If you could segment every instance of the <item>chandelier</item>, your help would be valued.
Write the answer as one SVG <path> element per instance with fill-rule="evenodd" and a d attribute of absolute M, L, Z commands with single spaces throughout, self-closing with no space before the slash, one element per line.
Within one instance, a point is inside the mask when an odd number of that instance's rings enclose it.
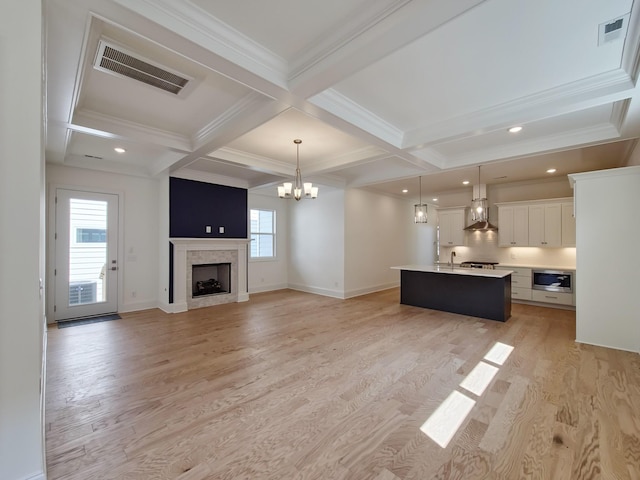
<path fill-rule="evenodd" d="M 314 199 L 318 197 L 318 187 L 313 187 L 312 182 L 302 182 L 301 174 L 299 164 L 299 147 L 302 142 L 303 141 L 299 139 L 292 140 L 296 146 L 296 169 L 294 182 L 285 182 L 281 185 L 277 187 L 279 198 L 290 199 L 288 198 L 293 198 L 297 201 L 304 197 Z"/>
<path fill-rule="evenodd" d="M 427 223 L 427 205 L 422 203 L 421 196 L 421 177 L 419 177 L 419 203 L 414 206 L 414 221 L 417 225 L 417 223 Z"/>

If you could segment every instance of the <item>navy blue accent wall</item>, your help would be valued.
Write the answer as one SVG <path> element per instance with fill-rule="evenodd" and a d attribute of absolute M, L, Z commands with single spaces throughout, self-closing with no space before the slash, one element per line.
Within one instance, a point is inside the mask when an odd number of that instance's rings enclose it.
<path fill-rule="evenodd" d="M 170 237 L 177 238 L 247 238 L 248 212 L 247 190 L 245 189 L 170 177 Z M 206 226 L 211 226 L 211 233 L 206 232 Z M 220 227 L 224 227 L 224 233 L 220 233 Z"/>

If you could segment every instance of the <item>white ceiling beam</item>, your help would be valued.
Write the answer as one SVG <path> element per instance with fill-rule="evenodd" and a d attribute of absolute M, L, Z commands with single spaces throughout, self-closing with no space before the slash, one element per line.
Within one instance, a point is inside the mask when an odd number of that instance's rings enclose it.
<path fill-rule="evenodd" d="M 334 86 L 342 80 L 426 34 L 486 0 L 461 0 L 453 2 L 444 2 L 436 0 L 397 1 L 392 7 L 369 19 L 367 24 L 351 26 L 352 32 L 343 32 L 337 44 L 320 46 L 318 51 L 307 52 L 293 67 L 289 83 L 291 91 L 303 98 L 308 98 Z"/>

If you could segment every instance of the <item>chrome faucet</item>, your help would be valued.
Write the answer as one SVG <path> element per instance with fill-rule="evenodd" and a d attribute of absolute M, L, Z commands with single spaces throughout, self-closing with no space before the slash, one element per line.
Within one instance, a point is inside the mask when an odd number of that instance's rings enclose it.
<path fill-rule="evenodd" d="M 454 266 L 454 262 L 453 260 L 456 255 L 456 253 L 453 249 L 451 252 L 450 258 L 450 262 L 452 269 Z"/>

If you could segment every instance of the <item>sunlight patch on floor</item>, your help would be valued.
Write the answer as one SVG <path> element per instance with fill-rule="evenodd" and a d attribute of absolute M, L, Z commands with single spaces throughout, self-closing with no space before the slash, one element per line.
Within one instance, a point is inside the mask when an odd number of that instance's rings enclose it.
<path fill-rule="evenodd" d="M 428 436 L 442 448 L 446 447 L 477 402 L 455 389 L 437 408 L 419 429 Z M 498 373 L 500 368 L 480 360 L 469 374 L 463 379 L 459 386 L 478 397 L 480 397 Z M 514 347 L 497 341 L 483 359 L 501 367 L 515 348 Z"/>

